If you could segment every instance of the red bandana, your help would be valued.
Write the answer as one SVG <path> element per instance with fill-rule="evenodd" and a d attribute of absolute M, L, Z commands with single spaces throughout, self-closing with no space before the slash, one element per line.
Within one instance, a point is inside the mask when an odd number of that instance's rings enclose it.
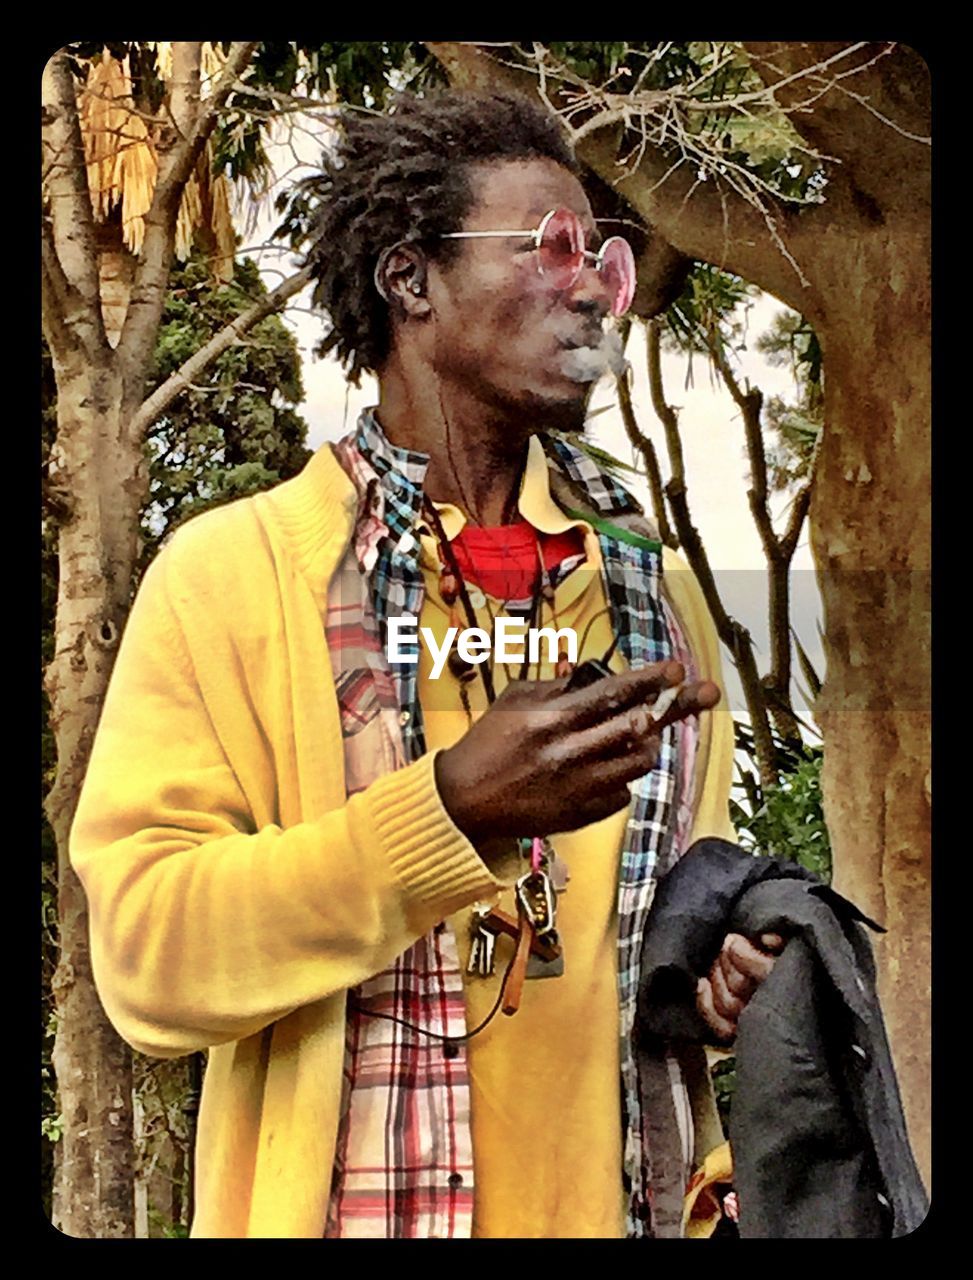
<path fill-rule="evenodd" d="M 538 543 L 541 548 L 546 569 L 550 571 L 567 558 L 584 552 L 583 532 L 577 526 L 557 534 L 546 534 L 536 530 L 527 520 L 521 517 L 514 524 L 492 527 L 473 526 L 467 523 L 451 544 L 464 579 L 469 583 L 475 583 L 487 594 L 502 601 L 527 599 L 531 597 L 536 586 L 538 570 Z"/>

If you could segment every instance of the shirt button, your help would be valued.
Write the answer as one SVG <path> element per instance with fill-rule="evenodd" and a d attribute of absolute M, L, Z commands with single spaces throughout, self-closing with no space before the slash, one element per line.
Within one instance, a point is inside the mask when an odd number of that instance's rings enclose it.
<path fill-rule="evenodd" d="M 400 725 L 404 726 L 408 724 L 411 718 L 410 711 L 405 710 L 400 713 L 399 720 Z"/>
<path fill-rule="evenodd" d="M 459 1056 L 460 1050 L 458 1045 L 449 1041 L 445 1041 L 443 1047 L 444 1058 L 453 1059 Z"/>
<path fill-rule="evenodd" d="M 475 609 L 481 609 L 485 607 L 486 603 L 486 598 L 482 591 L 476 588 L 472 588 L 468 590 L 468 595 L 471 606 Z"/>
<path fill-rule="evenodd" d="M 450 1188 L 456 1189 L 463 1185 L 463 1177 L 459 1172 L 454 1172 L 449 1175 L 447 1182 Z"/>

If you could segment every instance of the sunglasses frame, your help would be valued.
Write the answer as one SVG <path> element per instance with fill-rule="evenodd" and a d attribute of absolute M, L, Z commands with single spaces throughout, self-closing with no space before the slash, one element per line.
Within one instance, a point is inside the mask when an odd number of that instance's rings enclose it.
<path fill-rule="evenodd" d="M 571 288 L 576 282 L 586 260 L 593 261 L 599 273 L 603 275 L 605 255 L 609 247 L 615 243 L 624 244 L 632 258 L 632 292 L 634 296 L 635 278 L 634 256 L 627 240 L 620 236 L 612 236 L 602 244 L 597 252 L 584 248 L 583 229 L 580 218 L 570 210 L 556 208 L 548 211 L 536 228 L 520 230 L 493 230 L 445 233 L 439 239 L 473 239 L 526 237 L 532 239 L 535 251 L 542 247 L 544 234 L 552 218 L 562 213 L 568 214 L 574 219 L 581 234 L 581 244 L 577 268 L 572 278 L 565 288 Z M 630 298 L 625 309 L 617 312 L 612 307 L 612 313 L 616 318 L 625 314 L 631 304 Z M 538 272 L 543 276 L 547 275 L 540 257 L 537 264 Z M 595 221 L 615 221 L 611 219 L 596 219 Z"/>

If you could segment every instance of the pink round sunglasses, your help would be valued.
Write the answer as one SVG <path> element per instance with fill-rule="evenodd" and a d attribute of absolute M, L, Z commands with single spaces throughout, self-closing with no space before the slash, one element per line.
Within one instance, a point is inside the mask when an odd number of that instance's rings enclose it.
<path fill-rule="evenodd" d="M 587 259 L 594 262 L 611 294 L 611 314 L 617 317 L 624 315 L 631 305 L 636 285 L 636 267 L 630 244 L 622 237 L 614 236 L 605 241 L 597 253 L 586 249 L 584 231 L 580 218 L 573 211 L 561 208 L 547 212 L 536 229 L 525 230 L 469 231 L 443 234 L 442 239 L 505 238 L 522 237 L 530 238 L 538 255 L 538 270 L 558 290 L 570 289 L 578 278 Z"/>

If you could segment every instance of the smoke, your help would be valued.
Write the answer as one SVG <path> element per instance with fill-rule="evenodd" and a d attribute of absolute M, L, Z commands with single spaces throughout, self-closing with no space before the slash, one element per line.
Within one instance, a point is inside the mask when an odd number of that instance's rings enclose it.
<path fill-rule="evenodd" d="M 624 356 L 621 339 L 617 331 L 611 329 L 600 333 L 598 341 L 581 346 L 569 345 L 556 356 L 557 369 L 567 378 L 580 383 L 594 383 L 606 373 L 621 374 L 629 365 Z"/>

